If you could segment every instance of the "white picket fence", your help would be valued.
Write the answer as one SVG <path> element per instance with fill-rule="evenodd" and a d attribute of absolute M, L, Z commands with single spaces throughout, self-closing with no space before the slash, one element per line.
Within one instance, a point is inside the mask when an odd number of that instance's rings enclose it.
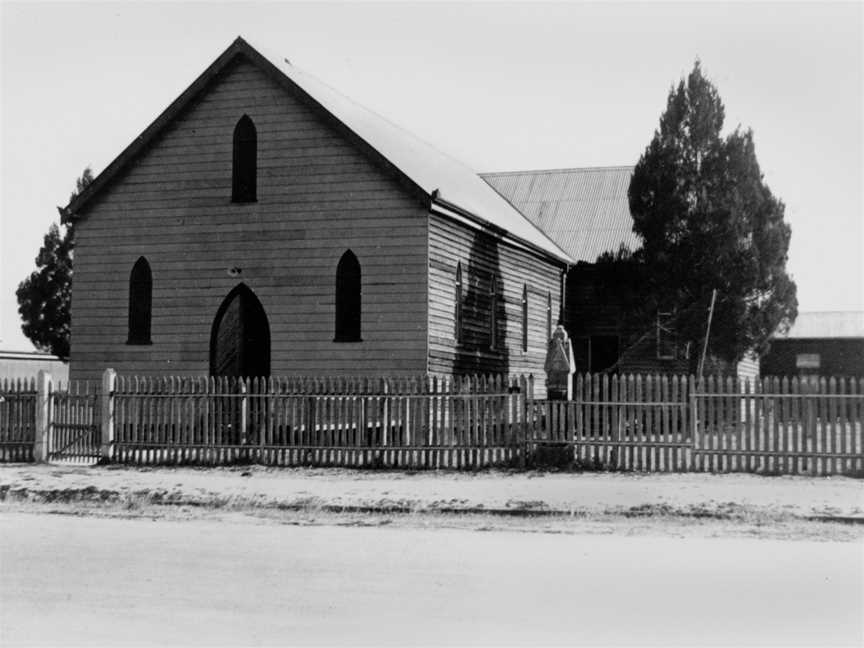
<path fill-rule="evenodd" d="M 573 401 L 535 400 L 532 377 L 478 377 L 324 378 L 277 377 L 265 379 L 119 377 L 109 370 L 100 385 L 75 383 L 53 386 L 43 374 L 37 381 L 0 382 L 0 461 L 66 460 L 215 465 L 242 461 L 281 465 L 473 469 L 495 466 L 526 467 L 557 451 L 561 464 L 586 469 L 682 472 L 750 472 L 766 474 L 864 475 L 864 379 L 805 380 L 768 378 L 754 382 L 710 377 L 699 382 L 693 376 L 577 376 Z"/>

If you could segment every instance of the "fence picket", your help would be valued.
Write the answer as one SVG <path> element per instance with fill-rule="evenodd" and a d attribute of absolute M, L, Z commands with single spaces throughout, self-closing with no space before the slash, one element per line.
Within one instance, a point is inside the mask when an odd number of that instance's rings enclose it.
<path fill-rule="evenodd" d="M 850 425 L 850 433 L 849 452 L 852 457 L 848 462 L 848 475 L 860 475 L 862 470 L 864 461 L 864 379 L 858 380 L 850 377 L 850 391 L 855 398 L 850 401 L 853 421 Z"/>

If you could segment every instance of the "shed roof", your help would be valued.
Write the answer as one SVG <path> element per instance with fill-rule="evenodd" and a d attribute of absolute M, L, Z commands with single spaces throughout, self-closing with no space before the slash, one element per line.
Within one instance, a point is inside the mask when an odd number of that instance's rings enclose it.
<path fill-rule="evenodd" d="M 310 105 L 324 111 L 374 152 L 376 159 L 389 169 L 401 175 L 413 189 L 421 191 L 432 207 L 439 205 L 444 209 L 454 209 L 477 223 L 488 226 L 506 238 L 507 234 L 534 249 L 565 263 L 574 262 L 568 254 L 467 166 L 370 110 L 354 102 L 313 76 L 272 53 L 264 54 L 239 37 L 150 127 L 101 173 L 87 189 L 66 208 L 66 218 L 76 214 L 133 158 L 223 69 L 238 56 L 245 56 L 269 74 L 289 91 L 299 92 Z"/>
<path fill-rule="evenodd" d="M 578 168 L 484 173 L 480 176 L 492 186 L 577 261 L 594 262 L 599 255 L 607 251 L 616 251 L 622 244 L 633 250 L 640 246 L 639 239 L 632 229 L 633 222 L 629 208 L 628 189 L 633 170 L 632 166 Z"/>
<path fill-rule="evenodd" d="M 799 313 L 794 324 L 787 333 L 774 335 L 776 339 L 827 338 L 864 338 L 864 311 L 823 311 L 819 312 L 805 312 Z"/>

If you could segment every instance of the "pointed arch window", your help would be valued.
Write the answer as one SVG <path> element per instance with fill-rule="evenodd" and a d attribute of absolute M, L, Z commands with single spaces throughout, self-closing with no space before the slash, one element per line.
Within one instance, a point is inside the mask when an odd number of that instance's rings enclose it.
<path fill-rule="evenodd" d="M 461 262 L 457 262 L 456 275 L 455 300 L 455 338 L 457 343 L 461 344 L 463 341 L 463 288 L 462 269 Z"/>
<path fill-rule="evenodd" d="M 336 279 L 335 330 L 334 342 L 361 342 L 361 313 L 362 309 L 361 296 L 362 292 L 361 273 L 361 267 L 357 258 L 351 250 L 347 250 L 342 256 L 337 266 Z"/>
<path fill-rule="evenodd" d="M 493 273 L 490 283 L 490 291 L 489 332 L 489 348 L 495 350 L 498 346 L 498 319 L 499 297 L 499 281 L 497 275 Z"/>
<path fill-rule="evenodd" d="M 128 333 L 127 344 L 151 344 L 152 279 L 150 265 L 143 256 L 136 261 L 130 274 L 129 285 L 128 324 Z"/>
<path fill-rule="evenodd" d="M 527 351 L 528 347 L 528 299 L 527 284 L 523 284 L 522 299 L 521 305 L 522 307 L 521 313 L 522 335 L 522 352 Z"/>
<path fill-rule="evenodd" d="M 244 114 L 236 124 L 233 136 L 233 164 L 232 187 L 232 202 L 244 203 L 245 202 L 256 202 L 257 166 L 257 132 L 254 124 L 250 117 Z"/>

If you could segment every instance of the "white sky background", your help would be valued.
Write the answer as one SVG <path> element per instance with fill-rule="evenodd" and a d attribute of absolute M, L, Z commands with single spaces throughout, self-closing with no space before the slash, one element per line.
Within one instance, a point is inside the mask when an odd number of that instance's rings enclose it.
<path fill-rule="evenodd" d="M 697 56 L 726 104 L 727 130 L 739 124 L 754 130 L 757 156 L 771 190 L 785 202 L 793 233 L 788 267 L 799 287 L 799 310 L 864 310 L 864 196 L 864 100 L 864 4 L 784 3 L 449 4 L 225 4 L 190 3 L 58 4 L 1 2 L 0 7 L 0 309 L 0 349 L 31 349 L 21 331 L 14 289 L 31 270 L 44 234 L 87 164 L 98 174 L 239 35 L 262 48 L 282 53 L 295 64 L 480 171 L 635 164 L 657 126 L 670 86 L 689 72 Z"/>

